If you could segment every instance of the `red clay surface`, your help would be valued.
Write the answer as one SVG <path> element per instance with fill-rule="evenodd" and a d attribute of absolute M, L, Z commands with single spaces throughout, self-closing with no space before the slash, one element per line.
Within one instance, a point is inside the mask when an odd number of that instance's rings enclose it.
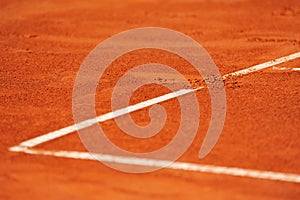
<path fill-rule="evenodd" d="M 134 0 L 118 1 L 30 1 L 0 1 L 0 119 L 1 162 L 0 167 L 0 199 L 172 199 L 297 199 L 300 195 L 300 184 L 293 183 L 165 169 L 146 174 L 127 174 L 110 169 L 97 162 L 9 152 L 8 148 L 26 140 L 72 124 L 72 90 L 76 74 L 82 61 L 98 43 L 119 32 L 138 27 L 155 26 L 173 29 L 184 33 L 195 39 L 209 52 L 222 74 L 231 72 L 300 51 L 300 1 L 245 1 L 241 0 L 195 1 L 138 1 Z M 206 90 L 197 92 L 201 113 L 201 122 L 197 137 L 189 149 L 179 160 L 187 162 L 300 174 L 299 148 L 300 112 L 300 72 L 278 71 L 267 69 L 260 72 L 226 80 L 227 110 L 226 122 L 221 137 L 212 152 L 205 158 L 201 160 L 197 157 L 210 117 L 209 99 Z M 150 51 L 124 56 L 114 63 L 98 88 L 97 99 L 97 114 L 105 113 L 110 110 L 110 94 L 117 79 L 129 68 L 147 61 L 154 61 L 165 63 L 178 69 L 196 86 L 199 78 L 193 69 L 177 57 L 154 51 Z M 178 126 L 178 103 L 176 99 L 163 103 L 168 112 L 168 121 L 164 130 L 152 139 L 139 141 L 125 136 L 115 125 L 113 120 L 100 124 L 114 143 L 125 149 L 138 152 L 150 151 L 164 146 L 174 135 Z M 85 150 L 77 134 L 72 134 L 41 145 L 40 148 L 55 150 Z M 142 101 L 168 91 L 145 87 L 133 94 L 132 103 Z M 138 124 L 147 124 L 148 120 L 145 109 L 132 114 Z M 280 65 L 286 67 L 300 67 L 300 59 Z"/>

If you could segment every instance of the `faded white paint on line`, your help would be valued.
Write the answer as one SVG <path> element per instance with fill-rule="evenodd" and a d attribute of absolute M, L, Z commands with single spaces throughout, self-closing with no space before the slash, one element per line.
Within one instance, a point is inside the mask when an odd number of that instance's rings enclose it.
<path fill-rule="evenodd" d="M 249 74 L 249 73 L 257 71 L 270 67 L 283 63 L 288 61 L 293 60 L 297 58 L 300 58 L 300 52 L 296 52 L 298 53 L 291 54 L 287 56 L 286 56 L 273 60 L 260 64 L 250 67 L 246 69 L 241 70 L 224 75 L 223 78 L 227 78 L 229 76 L 236 76 Z"/>
<path fill-rule="evenodd" d="M 182 162 L 173 162 L 170 164 L 171 161 L 165 160 L 158 160 L 142 158 L 138 158 L 117 156 L 112 155 L 100 154 L 95 154 L 87 152 L 65 151 L 53 151 L 45 150 L 31 149 L 24 147 L 17 146 L 9 149 L 15 152 L 23 152 L 29 154 L 33 154 L 53 156 L 58 157 L 78 159 L 89 160 L 95 160 L 95 156 L 98 160 L 104 162 L 109 162 L 123 164 L 140 166 L 153 167 L 162 167 L 172 169 L 208 173 L 226 175 L 241 177 L 244 177 L 260 179 L 281 181 L 288 182 L 296 183 L 300 183 L 300 174 L 283 173 L 279 172 L 266 171 L 247 169 L 232 167 L 217 166 L 211 165 L 204 165 L 192 163 Z"/>
<path fill-rule="evenodd" d="M 271 69 L 275 70 L 286 71 L 300 71 L 300 68 L 292 68 L 278 67 L 274 67 Z"/>
<path fill-rule="evenodd" d="M 29 147 L 33 147 L 38 145 L 66 135 L 73 132 L 90 126 L 99 122 L 103 122 L 138 110 L 148 107 L 152 105 L 172 99 L 192 92 L 197 91 L 205 87 L 199 87 L 195 89 L 184 89 L 174 92 L 170 93 L 133 105 L 127 107 L 122 109 L 111 112 L 105 114 L 92 119 L 89 119 L 84 121 L 49 133 L 30 139 L 19 144 L 20 146 Z M 237 76 L 244 75 L 264 69 L 269 67 L 289 61 L 300 57 L 300 52 L 299 52 L 260 64 L 241 70 L 224 75 L 223 80 L 230 76 Z"/>

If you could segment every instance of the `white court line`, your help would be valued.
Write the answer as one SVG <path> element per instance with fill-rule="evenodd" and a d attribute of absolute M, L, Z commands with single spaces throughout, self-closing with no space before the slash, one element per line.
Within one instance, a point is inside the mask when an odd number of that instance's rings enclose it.
<path fill-rule="evenodd" d="M 275 70 L 286 71 L 300 71 L 300 68 L 292 68 L 278 67 L 274 67 L 271 69 Z"/>
<path fill-rule="evenodd" d="M 28 154 L 39 155 L 46 155 L 50 156 L 68 158 L 88 160 L 95 160 L 95 156 L 98 161 L 114 163 L 132 165 L 152 167 L 160 167 L 179 170 L 192 171 L 197 172 L 217 174 L 234 176 L 260 179 L 281 181 L 288 182 L 296 183 L 300 183 L 300 175 L 296 174 L 267 171 L 256 170 L 239 168 L 233 167 L 228 167 L 209 165 L 196 164 L 184 162 L 172 162 L 172 164 L 167 160 L 157 160 L 142 158 L 124 157 L 111 155 L 90 153 L 88 152 L 64 151 L 54 151 L 34 149 L 29 149 L 25 147 L 15 147 L 13 151 L 19 152 L 23 152 Z"/>
<path fill-rule="evenodd" d="M 205 87 L 199 87 L 195 89 L 182 89 L 178 91 L 170 93 L 151 99 L 136 104 L 131 106 L 126 107 L 122 109 L 116 110 L 117 111 L 107 113 L 92 119 L 86 120 L 76 124 L 51 132 L 47 134 L 43 135 L 37 137 L 23 142 L 19 144 L 19 146 L 28 147 L 33 147 L 38 145 L 68 134 L 81 129 L 86 128 L 94 124 L 116 118 L 117 117 L 133 112 L 149 106 L 175 98 L 204 88 Z"/>
<path fill-rule="evenodd" d="M 253 66 L 246 69 L 224 75 L 223 77 L 226 78 L 229 76 L 236 76 L 248 74 L 253 72 L 257 71 L 270 67 L 286 62 L 292 60 L 299 58 L 300 58 L 300 52 L 296 52 L 298 53 L 291 54 L 287 56 L 282 57 L 274 60 Z"/>
<path fill-rule="evenodd" d="M 101 122 L 136 111 L 143 108 L 162 102 L 202 89 L 203 87 L 192 89 L 185 89 L 174 92 L 158 97 L 118 110 L 97 117 L 92 119 L 86 120 L 82 122 L 51 132 L 47 134 L 36 137 L 23 142 L 16 146 L 9 148 L 10 151 L 21 152 L 32 154 L 50 155 L 60 157 L 83 159 L 88 159 L 84 157 L 91 153 L 85 152 L 57 151 L 48 151 L 28 149 L 38 145 L 66 135 L 78 130 L 88 127 L 96 123 Z M 247 177 L 286 181 L 295 182 L 299 183 L 299 175 L 291 175 L 293 178 L 281 178 L 279 177 L 291 176 L 284 173 L 270 172 L 262 172 L 254 170 L 250 170 L 235 168 L 220 167 L 216 166 L 210 166 L 212 167 L 210 171 L 211 173 L 215 173 L 226 174 L 236 176 L 247 176 Z M 250 67 L 249 68 L 230 73 L 223 76 L 223 80 L 230 76 L 237 76 L 244 75 L 264 69 L 279 64 L 298 58 L 300 58 L 300 52 L 298 52 L 293 54 L 286 56 L 267 62 Z M 196 171 L 201 171 L 201 166 L 196 164 L 175 162 L 168 168 Z M 103 155 L 104 157 L 111 156 L 113 161 L 123 163 L 120 161 L 125 158 L 110 155 Z M 129 161 L 125 164 L 138 164 L 132 161 L 138 158 L 126 158 Z M 151 160 L 155 163 L 159 163 L 162 161 L 155 160 Z M 217 169 L 229 169 L 226 171 Z M 192 166 L 185 168 L 182 166 Z M 140 163 L 141 165 L 149 162 L 144 163 Z M 181 166 L 181 168 L 179 167 L 176 168 L 176 166 Z M 116 159 L 118 158 L 123 158 L 121 159 Z"/>
<path fill-rule="evenodd" d="M 88 127 L 99 122 L 103 122 L 114 118 L 120 116 L 148 107 L 152 105 L 172 99 L 189 93 L 197 91 L 205 87 L 199 87 L 194 89 L 184 89 L 174 92 L 163 95 L 128 107 L 105 114 L 92 119 L 89 119 L 79 123 L 51 132 L 47 134 L 36 137 L 23 142 L 19 144 L 19 146 L 28 147 L 33 147 L 38 145 L 66 135 L 75 131 L 83 129 Z M 264 69 L 269 67 L 289 61 L 300 57 L 300 52 L 298 52 L 293 54 L 286 56 L 267 62 L 250 67 L 246 69 L 241 70 L 224 75 L 223 78 L 224 79 L 231 76 L 237 76 L 244 75 Z"/>

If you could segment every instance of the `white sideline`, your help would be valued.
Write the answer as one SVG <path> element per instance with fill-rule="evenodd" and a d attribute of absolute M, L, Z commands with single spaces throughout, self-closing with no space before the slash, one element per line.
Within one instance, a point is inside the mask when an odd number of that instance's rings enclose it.
<path fill-rule="evenodd" d="M 128 107 L 104 114 L 95 118 L 86 120 L 76 124 L 54 131 L 47 134 L 43 135 L 37 137 L 23 142 L 19 144 L 19 146 L 28 147 L 33 147 L 38 145 L 68 134 L 74 132 L 74 131 L 83 129 L 88 127 L 99 122 L 103 122 L 123 115 L 136 111 L 149 106 L 175 98 L 204 88 L 205 87 L 199 87 L 195 89 L 182 89 L 178 91 L 170 93 L 151 99 L 136 104 Z"/>
<path fill-rule="evenodd" d="M 29 149 L 25 147 L 14 147 L 10 149 L 16 152 L 23 152 L 28 154 L 45 155 L 57 157 L 70 158 L 76 159 L 91 160 L 95 160 L 96 156 L 98 161 L 116 163 L 122 164 L 142 166 L 153 167 L 160 167 L 172 169 L 190 171 L 208 173 L 234 176 L 260 179 L 281 181 L 288 182 L 296 183 L 300 183 L 300 175 L 296 174 L 267 171 L 256 170 L 239 168 L 233 167 L 229 167 L 209 165 L 196 164 L 184 162 L 173 162 L 169 165 L 170 161 L 166 160 L 157 160 L 142 158 L 124 157 L 111 155 L 90 153 L 88 152 L 64 151 L 54 151 L 34 149 Z"/>
<path fill-rule="evenodd" d="M 82 122 L 33 138 L 23 142 L 18 145 L 9 148 L 10 151 L 19 152 L 23 152 L 29 154 L 52 155 L 52 156 L 69 158 L 86 159 L 92 159 L 90 153 L 86 152 L 60 151 L 51 151 L 28 149 L 66 135 L 78 130 L 88 127 L 96 123 L 101 122 L 136 111 L 149 106 L 175 98 L 205 88 L 203 87 L 199 87 L 194 89 L 184 89 L 157 97 L 119 110 L 102 115 L 92 119 L 86 120 Z M 176 162 L 167 168 L 204 172 L 208 172 L 218 174 L 224 174 L 236 176 L 241 176 L 273 180 L 278 180 L 299 183 L 300 181 L 300 175 L 274 172 L 269 172 L 236 168 L 221 167 L 217 166 L 202 165 L 187 163 Z M 224 75 L 223 79 L 232 76 L 237 76 L 244 75 L 283 63 L 300 57 L 300 52 L 298 52 L 293 54 L 260 64 L 241 70 Z M 153 165 L 149 165 L 149 162 L 142 162 L 146 159 L 131 158 L 127 158 L 110 155 L 101 155 L 103 161 L 139 165 L 151 166 L 156 165 L 160 166 L 161 161 L 157 160 L 150 160 Z M 138 160 L 141 162 L 132 162 Z"/>
<path fill-rule="evenodd" d="M 184 89 L 174 92 L 170 93 L 142 102 L 136 104 L 113 112 L 110 112 L 92 119 L 89 119 L 84 121 L 49 133 L 30 139 L 19 144 L 19 146 L 28 147 L 33 147 L 43 143 L 66 135 L 75 131 L 83 129 L 88 127 L 96 123 L 101 122 L 112 119 L 116 117 L 124 115 L 158 103 L 166 101 L 192 92 L 197 91 L 205 87 L 199 87 L 194 89 Z M 300 57 L 300 52 L 299 52 L 286 56 L 267 62 L 250 67 L 249 68 L 230 73 L 223 76 L 223 79 L 226 79 L 227 77 L 244 75 L 264 69 L 269 67 L 289 61 Z"/>

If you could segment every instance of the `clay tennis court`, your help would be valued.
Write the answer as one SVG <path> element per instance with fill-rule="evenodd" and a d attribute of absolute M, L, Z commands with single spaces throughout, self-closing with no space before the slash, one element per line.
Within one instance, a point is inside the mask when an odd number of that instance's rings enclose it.
<path fill-rule="evenodd" d="M 0 169 L 0 199 L 183 199 L 298 199 L 300 195 L 300 103 L 300 2 L 295 0 L 251 1 L 242 0 L 182 1 L 139 1 L 135 0 L 115 1 L 0 1 L 0 104 L 1 108 L 0 141 L 1 160 Z M 205 158 L 199 159 L 198 154 L 210 121 L 211 113 L 209 92 L 205 89 L 195 91 L 201 113 L 199 127 L 196 138 L 186 152 L 171 166 L 149 173 L 135 174 L 116 171 L 93 159 L 82 143 L 76 131 L 67 131 L 65 135 L 54 134 L 54 138 L 41 141 L 40 137 L 74 125 L 72 110 L 72 93 L 77 73 L 84 59 L 102 41 L 120 32 L 140 27 L 163 27 L 181 32 L 189 36 L 202 45 L 211 56 L 222 75 L 230 74 L 224 81 L 227 104 L 226 120 L 220 137 L 214 148 Z M 171 66 L 183 74 L 193 87 L 197 88 L 203 84 L 203 80 L 190 64 L 178 56 L 162 51 L 150 49 L 128 53 L 114 61 L 99 81 L 96 96 L 96 112 L 99 116 L 112 111 L 110 99 L 115 84 L 122 75 L 132 67 L 145 63 L 156 62 Z M 150 152 L 161 148 L 170 142 L 176 134 L 180 117 L 179 104 L 175 97 L 160 103 L 166 110 L 168 116 L 164 129 L 155 136 L 145 139 L 138 139 L 124 134 L 112 119 L 99 123 L 108 138 L 121 148 L 134 152 Z M 148 85 L 134 92 L 129 102 L 133 105 L 169 93 L 167 88 Z M 140 125 L 147 125 L 150 121 L 148 114 L 149 106 L 131 113 L 133 120 Z M 132 158 L 122 163 L 120 159 L 111 155 L 110 159 L 117 163 L 129 166 L 144 163 L 132 162 Z M 255 66 L 263 66 L 239 75 L 231 74 Z M 162 75 L 157 81 L 166 81 Z M 149 76 L 146 72 L 136 76 Z M 20 144 L 31 144 L 24 147 Z"/>

